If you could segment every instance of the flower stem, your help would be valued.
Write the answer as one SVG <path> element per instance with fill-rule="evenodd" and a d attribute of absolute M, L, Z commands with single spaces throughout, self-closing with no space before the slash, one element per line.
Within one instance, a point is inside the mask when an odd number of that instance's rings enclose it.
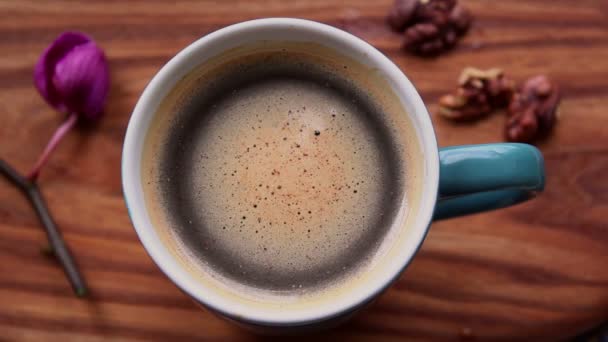
<path fill-rule="evenodd" d="M 66 121 L 61 124 L 57 129 L 47 144 L 43 152 L 39 157 L 36 163 L 26 177 L 30 182 L 35 182 L 39 175 L 41 169 L 46 163 L 48 159 L 53 151 L 57 146 L 61 140 L 71 129 L 75 124 L 77 122 L 78 116 L 76 113 L 71 113 L 68 117 Z"/>
<path fill-rule="evenodd" d="M 2 174 L 24 193 L 31 203 L 44 227 L 52 252 L 56 256 L 64 271 L 76 295 L 80 297 L 86 296 L 87 292 L 87 287 L 82 276 L 79 271 L 69 250 L 56 226 L 54 221 L 49 212 L 43 197 L 36 183 L 30 181 L 22 176 L 7 163 L 0 158 L 0 174 Z"/>

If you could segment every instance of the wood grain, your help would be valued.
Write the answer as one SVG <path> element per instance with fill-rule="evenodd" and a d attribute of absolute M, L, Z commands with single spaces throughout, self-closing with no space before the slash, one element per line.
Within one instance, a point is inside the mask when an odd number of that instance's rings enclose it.
<path fill-rule="evenodd" d="M 382 20 L 391 0 L 223 1 L 44 1 L 24 0 L 0 2 L 0 156 L 24 172 L 31 165 L 62 118 L 45 104 L 32 85 L 32 68 L 43 48 L 63 30 L 80 30 L 91 34 L 106 51 L 111 65 L 112 85 L 106 117 L 95 127 L 81 127 L 66 138 L 41 174 L 41 188 L 92 289 L 92 299 L 75 299 L 58 265 L 38 252 L 46 239 L 27 201 L 5 181 L 0 182 L 0 338 L 12 340 L 100 341 L 105 340 L 252 340 L 257 338 L 198 308 L 162 275 L 141 246 L 131 226 L 122 199 L 119 170 L 122 141 L 131 110 L 147 82 L 166 61 L 187 44 L 213 30 L 246 19 L 275 16 L 308 18 L 341 27 L 370 42 L 391 58 L 416 85 L 433 113 L 437 96 L 453 89 L 459 72 L 464 66 L 502 67 L 517 80 L 544 72 L 561 84 L 564 93 L 560 121 L 552 137 L 540 145 L 547 162 L 547 185 L 545 193 L 535 200 L 511 209 L 435 223 L 419 255 L 399 280 L 374 305 L 343 326 L 313 338 L 365 340 L 454 340 L 475 338 L 510 341 L 515 339 L 561 340 L 608 318 L 608 6 L 604 0 L 514 1 L 465 1 L 477 16 L 475 27 L 456 50 L 438 59 L 421 59 L 401 53 L 399 37 L 389 31 Z M 454 125 L 432 115 L 441 146 L 501 141 L 504 115 L 498 114 L 472 125 Z"/>

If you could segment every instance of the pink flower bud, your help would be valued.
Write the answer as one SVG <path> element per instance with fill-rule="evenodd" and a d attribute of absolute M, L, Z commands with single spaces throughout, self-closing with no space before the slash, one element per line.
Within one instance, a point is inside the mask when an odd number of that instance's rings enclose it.
<path fill-rule="evenodd" d="M 44 51 L 36 65 L 34 75 L 35 85 L 42 96 L 48 103 L 59 111 L 80 116 L 92 121 L 99 119 L 103 112 L 104 105 L 109 89 L 109 70 L 104 53 L 88 36 L 77 32 L 64 32 Z"/>
<path fill-rule="evenodd" d="M 75 125 L 79 117 L 91 121 L 96 121 L 102 116 L 104 104 L 109 90 L 109 71 L 104 53 L 88 36 L 77 32 L 63 32 L 43 53 L 35 66 L 34 75 L 35 85 L 42 96 L 50 105 L 58 110 L 67 114 L 66 120 L 57 129 L 27 177 L 31 181 L 36 181 L 41 169 L 46 163 L 52 152 L 63 138 Z"/>

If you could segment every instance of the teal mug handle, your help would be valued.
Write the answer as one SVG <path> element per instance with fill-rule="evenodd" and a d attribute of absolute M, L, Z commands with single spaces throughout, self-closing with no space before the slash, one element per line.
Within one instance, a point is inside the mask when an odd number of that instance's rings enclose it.
<path fill-rule="evenodd" d="M 459 146 L 444 148 L 439 150 L 440 168 L 439 195 L 434 214 L 434 219 L 443 219 L 501 208 L 519 203 L 531 198 L 544 189 L 545 180 L 543 156 L 539 150 L 532 145 L 513 143 L 499 143 L 493 144 Z"/>

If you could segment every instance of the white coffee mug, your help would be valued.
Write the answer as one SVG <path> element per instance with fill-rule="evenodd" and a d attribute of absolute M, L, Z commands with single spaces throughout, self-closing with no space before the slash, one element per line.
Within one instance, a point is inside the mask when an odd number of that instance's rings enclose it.
<path fill-rule="evenodd" d="M 320 328 L 341 320 L 375 298 L 396 279 L 412 259 L 422 243 L 437 207 L 436 215 L 444 217 L 501 207 L 527 199 L 536 191 L 542 190 L 544 182 L 542 158 L 535 148 L 517 144 L 499 144 L 447 149 L 445 163 L 441 160 L 430 117 L 416 89 L 397 66 L 375 48 L 357 37 L 333 27 L 312 21 L 284 18 L 273 18 L 248 21 L 230 26 L 209 34 L 188 46 L 168 62 L 151 81 L 139 99 L 129 123 L 124 144 L 122 164 L 122 179 L 125 199 L 133 225 L 144 247 L 161 270 L 182 290 L 203 306 L 224 317 L 242 324 L 267 331 L 294 331 Z M 162 241 L 152 223 L 145 203 L 141 177 L 144 142 L 154 114 L 163 99 L 184 76 L 211 58 L 229 50 L 260 40 L 314 43 L 332 49 L 375 70 L 385 79 L 399 99 L 415 130 L 420 148 L 423 189 L 416 212 L 391 250 L 392 254 L 376 267 L 374 276 L 334 297 L 312 306 L 266 305 L 262 300 L 247 302 L 202 282 L 181 264 Z M 438 198 L 440 165 L 443 177 L 444 170 L 453 171 L 452 178 L 440 181 L 445 190 L 441 194 L 446 198 L 443 209 L 439 207 Z M 454 196 L 481 191 L 463 200 L 455 203 Z M 493 174 L 479 173 L 475 165 L 494 170 Z M 521 177 L 522 169 L 526 169 L 530 177 Z M 519 167 L 503 167 L 513 162 L 518 163 Z M 471 180 L 470 172 L 479 174 L 478 178 Z"/>

